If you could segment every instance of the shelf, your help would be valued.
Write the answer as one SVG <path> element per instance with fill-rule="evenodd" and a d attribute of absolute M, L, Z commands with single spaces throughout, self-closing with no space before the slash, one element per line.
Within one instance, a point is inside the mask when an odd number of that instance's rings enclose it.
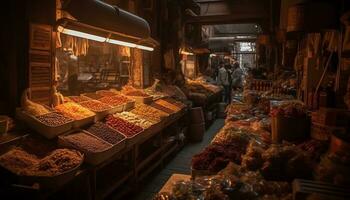
<path fill-rule="evenodd" d="M 133 176 L 133 171 L 130 172 L 128 172 L 124 177 L 120 178 L 120 177 L 115 178 L 120 180 L 113 180 L 109 181 L 109 183 L 104 185 L 103 189 L 100 189 L 96 191 L 96 199 L 104 199 L 109 195 L 113 193 L 118 187 L 124 183 L 130 178 Z"/>
<path fill-rule="evenodd" d="M 178 144 L 175 140 L 174 142 L 172 142 L 168 144 L 165 146 L 164 147 L 165 153 L 162 155 L 163 159 L 167 157 L 174 152 L 175 152 L 175 151 L 179 145 Z"/>
<path fill-rule="evenodd" d="M 139 175 L 138 180 L 138 181 L 142 180 L 148 175 L 157 167 L 162 163 L 162 159 L 160 159 L 152 165 L 147 168 L 143 173 L 140 174 L 142 175 Z"/>
<path fill-rule="evenodd" d="M 151 161 L 156 157 L 157 157 L 159 153 L 160 155 L 163 149 L 161 146 L 159 149 L 154 152 L 149 156 L 138 164 L 137 167 L 136 171 L 139 171 Z"/>

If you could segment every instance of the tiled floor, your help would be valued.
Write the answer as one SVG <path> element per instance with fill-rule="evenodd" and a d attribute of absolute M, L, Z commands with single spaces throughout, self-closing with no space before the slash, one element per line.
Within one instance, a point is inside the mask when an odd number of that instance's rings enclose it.
<path fill-rule="evenodd" d="M 190 174 L 190 165 L 192 156 L 200 151 L 207 146 L 218 131 L 224 124 L 224 119 L 217 119 L 213 124 L 205 133 L 203 141 L 199 143 L 191 143 L 186 145 L 160 172 L 156 172 L 149 178 L 145 182 L 145 184 L 139 192 L 132 200 L 151 200 L 154 195 L 158 192 L 173 173 L 177 173 Z"/>

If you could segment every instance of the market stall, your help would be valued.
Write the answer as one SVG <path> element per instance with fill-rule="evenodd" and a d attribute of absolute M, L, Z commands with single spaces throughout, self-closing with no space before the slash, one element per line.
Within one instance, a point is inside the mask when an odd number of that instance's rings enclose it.
<path fill-rule="evenodd" d="M 336 199 L 341 196 L 348 199 L 348 174 L 344 171 L 349 159 L 345 149 L 335 145 L 336 141 L 349 147 L 344 129 L 332 129 L 332 131 L 316 131 L 315 124 L 316 117 L 321 114 L 313 114 L 313 123 L 310 136 L 310 120 L 306 107 L 302 102 L 294 100 L 266 100 L 259 98 L 253 103 L 232 103 L 226 108 L 227 115 L 224 126 L 216 135 L 208 146 L 200 152 L 192 157 L 191 180 L 183 175 L 181 179 L 176 179 L 177 175 L 170 178 L 175 180 L 172 184 L 167 183 L 155 199 L 169 198 L 180 199 L 197 198 L 202 197 L 206 199 L 230 199 L 234 198 L 245 199 L 299 199 L 302 195 L 312 194 L 316 199 L 323 198 Z M 316 192 L 317 187 L 323 187 Z M 305 191 L 308 186 L 310 190 Z"/>

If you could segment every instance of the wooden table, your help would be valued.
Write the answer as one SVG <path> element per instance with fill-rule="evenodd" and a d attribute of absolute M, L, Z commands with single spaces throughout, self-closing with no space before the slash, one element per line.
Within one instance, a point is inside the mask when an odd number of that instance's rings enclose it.
<path fill-rule="evenodd" d="M 172 191 L 172 189 L 174 182 L 180 181 L 184 180 L 182 181 L 189 181 L 191 179 L 191 175 L 181 174 L 172 174 L 170 178 L 167 181 L 159 192 L 159 193 L 168 192 L 166 193 L 171 193 Z"/>

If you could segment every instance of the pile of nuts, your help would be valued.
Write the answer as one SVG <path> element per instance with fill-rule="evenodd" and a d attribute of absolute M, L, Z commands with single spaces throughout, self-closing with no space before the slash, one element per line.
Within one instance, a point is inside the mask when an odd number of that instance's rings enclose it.
<path fill-rule="evenodd" d="M 48 126 L 50 126 L 54 127 L 62 125 L 73 121 L 73 120 L 62 115 L 58 113 L 52 112 L 53 113 L 49 113 L 42 115 L 36 117 L 40 122 Z"/>
<path fill-rule="evenodd" d="M 133 137 L 133 136 L 138 134 L 144 130 L 140 127 L 136 125 L 122 119 L 121 118 L 110 115 L 106 117 L 106 124 L 110 126 L 123 134 L 128 137 Z"/>
<path fill-rule="evenodd" d="M 93 93 L 87 93 L 83 94 L 83 95 L 92 99 L 98 100 L 102 98 L 103 98 L 103 96 L 99 94 Z"/>
<path fill-rule="evenodd" d="M 87 108 L 92 111 L 96 112 L 100 112 L 105 111 L 110 109 L 112 108 L 108 105 L 100 102 L 96 100 L 92 100 L 88 101 L 84 101 L 79 104 L 86 108 Z"/>
<path fill-rule="evenodd" d="M 41 159 L 35 155 L 28 152 L 21 148 L 14 148 L 0 156 L 0 164 L 1 166 L 18 175 L 35 176 L 53 176 L 58 175 L 73 169 L 77 167 L 81 164 L 83 159 L 83 155 L 79 152 L 75 150 L 65 149 L 57 149 L 53 151 L 48 155 Z"/>
<path fill-rule="evenodd" d="M 112 128 L 105 124 L 101 122 L 98 122 L 96 123 L 87 129 L 87 131 L 109 143 L 114 145 L 125 139 L 125 136 L 114 130 Z"/>
<path fill-rule="evenodd" d="M 134 114 L 130 112 L 124 112 L 120 113 L 117 113 L 112 116 L 114 116 L 119 117 L 134 124 L 143 128 L 146 129 L 153 125 L 153 123 L 142 118 L 141 117 Z"/>
<path fill-rule="evenodd" d="M 116 93 L 108 90 L 100 90 L 96 92 L 100 95 L 101 95 L 105 97 L 109 96 L 113 96 L 118 95 Z"/>
<path fill-rule="evenodd" d="M 154 123 L 157 123 L 161 121 L 162 119 L 163 118 L 168 116 L 168 114 L 164 112 L 152 107 L 145 104 L 138 104 L 131 112 L 137 115 L 139 115 L 146 119 L 146 120 L 150 121 Z"/>
<path fill-rule="evenodd" d="M 104 151 L 110 148 L 111 148 L 112 145 L 102 140 L 95 137 L 84 132 L 77 132 L 72 134 L 64 136 L 60 136 L 62 140 L 66 141 L 72 145 L 76 148 L 84 152 L 93 153 L 103 152 Z"/>
<path fill-rule="evenodd" d="M 101 101 L 103 103 L 107 104 L 111 106 L 118 106 L 128 102 L 130 102 L 130 101 L 127 97 L 119 95 L 114 95 L 116 96 L 104 97 L 98 100 Z"/>
<path fill-rule="evenodd" d="M 81 102 L 90 100 L 90 98 L 83 96 L 69 96 L 68 99 L 74 102 L 79 103 Z"/>

